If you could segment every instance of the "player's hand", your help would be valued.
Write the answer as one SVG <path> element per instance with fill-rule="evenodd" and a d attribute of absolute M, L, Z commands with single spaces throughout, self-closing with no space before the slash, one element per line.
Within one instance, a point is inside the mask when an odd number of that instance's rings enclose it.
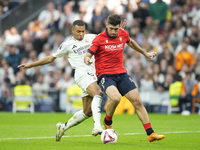
<path fill-rule="evenodd" d="M 127 23 L 126 19 L 125 19 L 120 27 L 120 28 L 124 29 Z"/>
<path fill-rule="evenodd" d="M 151 59 L 157 56 L 158 55 L 154 52 L 150 52 L 152 53 L 145 53 L 144 55 L 146 58 Z"/>
<path fill-rule="evenodd" d="M 84 60 L 86 64 L 86 65 L 90 65 L 94 62 L 93 61 L 91 58 L 87 57 L 85 57 L 85 60 Z"/>
<path fill-rule="evenodd" d="M 22 64 L 17 67 L 19 68 L 24 68 L 22 69 L 32 68 L 31 64 Z"/>

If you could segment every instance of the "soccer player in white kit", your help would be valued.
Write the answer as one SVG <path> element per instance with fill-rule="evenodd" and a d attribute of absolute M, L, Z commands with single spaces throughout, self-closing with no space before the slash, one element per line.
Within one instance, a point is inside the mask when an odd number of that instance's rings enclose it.
<path fill-rule="evenodd" d="M 96 35 L 94 34 L 85 34 L 85 24 L 82 20 L 77 20 L 73 22 L 72 32 L 74 36 L 62 43 L 55 53 L 40 60 L 27 64 L 22 64 L 17 67 L 21 67 L 25 69 L 43 65 L 48 64 L 52 62 L 57 58 L 64 56 L 62 55 L 66 55 L 73 69 L 75 69 L 75 81 L 78 86 L 82 89 L 82 95 L 83 109 L 76 112 L 65 124 L 61 123 L 57 123 L 57 130 L 56 141 L 60 141 L 61 138 L 64 134 L 66 130 L 82 122 L 89 117 L 93 116 L 94 122 L 94 128 L 92 131 L 92 135 L 96 136 L 102 133 L 103 129 L 102 129 L 100 121 L 101 115 L 101 103 L 103 94 L 100 89 L 97 83 L 97 78 L 95 74 L 95 69 L 94 60 L 89 67 L 84 62 L 84 57 L 87 51 Z"/>

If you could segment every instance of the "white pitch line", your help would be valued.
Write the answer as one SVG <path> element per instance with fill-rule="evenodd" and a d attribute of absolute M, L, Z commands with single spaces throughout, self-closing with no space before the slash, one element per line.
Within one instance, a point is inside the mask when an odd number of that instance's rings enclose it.
<path fill-rule="evenodd" d="M 200 131 L 175 131 L 173 132 L 161 132 L 165 134 L 166 134 L 170 133 L 168 134 L 172 133 L 176 133 L 174 134 L 179 133 L 189 133 L 200 132 Z"/>
<path fill-rule="evenodd" d="M 19 140 L 24 139 L 22 140 L 35 139 L 48 139 L 55 138 L 55 136 L 51 136 L 49 137 L 34 137 L 20 138 L 0 138 L 0 141 L 7 140 Z M 193 133 L 200 132 L 200 131 L 176 131 L 172 132 L 160 132 L 158 133 L 170 134 L 185 133 Z M 93 135 L 70 135 L 72 136 L 68 135 L 70 136 L 62 136 L 67 138 L 74 137 L 88 137 Z M 131 135 L 146 134 L 144 133 L 126 133 L 122 134 L 117 134 L 120 135 Z"/>

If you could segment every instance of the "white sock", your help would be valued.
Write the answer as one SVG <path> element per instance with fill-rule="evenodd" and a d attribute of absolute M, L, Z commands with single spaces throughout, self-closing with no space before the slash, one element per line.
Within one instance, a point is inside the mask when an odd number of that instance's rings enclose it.
<path fill-rule="evenodd" d="M 90 118 L 84 114 L 83 111 L 84 110 L 80 110 L 76 112 L 73 116 L 74 117 L 71 117 L 65 125 L 65 131 L 70 128 L 77 125 L 82 122 L 88 118 Z"/>
<path fill-rule="evenodd" d="M 94 128 L 102 128 L 101 125 L 101 120 L 100 122 L 101 118 L 101 107 L 102 97 L 98 95 L 95 95 L 93 98 L 91 106 L 93 116 L 94 124 Z"/>

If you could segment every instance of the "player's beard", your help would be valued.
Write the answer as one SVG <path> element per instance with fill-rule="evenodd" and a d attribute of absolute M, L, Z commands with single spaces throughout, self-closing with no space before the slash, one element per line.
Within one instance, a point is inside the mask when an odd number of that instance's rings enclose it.
<path fill-rule="evenodd" d="M 118 37 L 117 36 L 117 34 L 109 34 L 108 32 L 108 35 L 112 38 Z"/>
<path fill-rule="evenodd" d="M 115 38 L 118 37 L 116 36 L 118 35 L 114 35 L 110 37 Z"/>
<path fill-rule="evenodd" d="M 108 35 L 112 38 L 116 38 L 118 34 L 117 32 L 117 34 L 113 33 L 108 33 Z"/>
<path fill-rule="evenodd" d="M 109 36 L 112 38 L 116 38 L 117 36 L 117 34 L 113 34 Z"/>

